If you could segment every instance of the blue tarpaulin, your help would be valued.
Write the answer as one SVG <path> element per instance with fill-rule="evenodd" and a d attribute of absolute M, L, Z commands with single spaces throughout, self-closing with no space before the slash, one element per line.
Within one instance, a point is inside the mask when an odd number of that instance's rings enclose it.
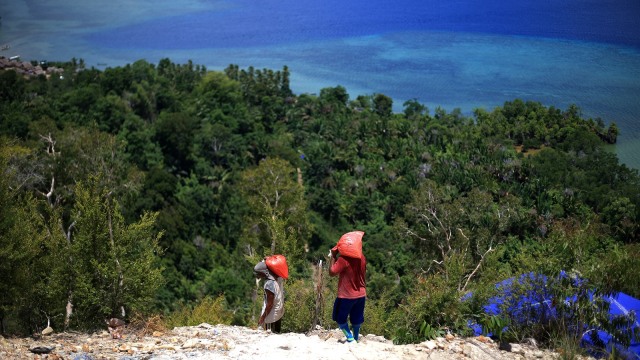
<path fill-rule="evenodd" d="M 548 286 L 548 278 L 542 275 L 530 273 L 517 278 L 511 278 L 501 282 L 496 285 L 499 295 L 493 297 L 484 308 L 486 315 L 500 315 L 507 312 L 512 322 L 516 322 L 521 325 L 540 323 L 557 316 L 556 311 L 556 301 Z M 608 304 L 608 308 L 610 320 L 624 316 L 631 316 L 636 320 L 632 323 L 628 323 L 621 331 L 637 335 L 640 330 L 640 322 L 638 318 L 640 314 L 640 300 L 621 292 L 610 295 L 600 297 Z M 590 349 L 597 347 L 593 342 L 594 330 L 601 343 L 606 345 L 606 352 L 611 352 L 614 346 L 618 355 L 625 359 L 640 360 L 640 342 L 632 340 L 630 346 L 626 348 L 617 343 L 612 335 L 601 329 L 577 329 L 582 333 L 581 346 Z M 488 332 L 483 330 L 481 325 L 475 323 L 471 325 L 477 335 Z M 566 304 L 576 301 L 578 294 L 561 299 Z M 570 280 L 578 290 L 583 280 L 575 277 Z M 592 293 L 581 294 L 593 299 Z M 562 273 L 559 277 L 568 279 L 568 275 Z"/>
<path fill-rule="evenodd" d="M 637 316 L 632 328 L 628 330 L 631 331 L 640 332 L 640 323 L 638 317 L 640 314 L 640 300 L 639 300 L 621 292 L 613 295 L 604 297 L 604 298 L 610 305 L 609 313 L 613 317 L 615 316 L 628 315 L 632 312 Z M 618 346 L 618 351 L 623 353 L 623 358 L 632 359 L 640 359 L 640 342 L 636 341 L 631 343 L 628 349 L 624 349 Z M 601 329 L 598 333 L 599 338 L 606 344 L 610 344 L 607 350 L 611 351 L 612 336 Z M 590 339 L 584 337 L 583 341 L 590 344 Z"/>

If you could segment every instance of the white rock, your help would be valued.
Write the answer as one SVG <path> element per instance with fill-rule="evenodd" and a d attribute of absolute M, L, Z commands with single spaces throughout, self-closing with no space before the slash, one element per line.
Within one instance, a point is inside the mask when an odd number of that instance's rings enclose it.
<path fill-rule="evenodd" d="M 200 343 L 200 339 L 188 339 L 182 344 L 182 348 L 192 348 L 197 347 Z"/>
<path fill-rule="evenodd" d="M 46 336 L 51 334 L 55 331 L 49 326 L 42 331 L 42 335 Z"/>
<path fill-rule="evenodd" d="M 430 350 L 433 350 L 437 348 L 438 347 L 435 341 L 431 340 L 429 340 L 421 343 L 421 345 Z"/>
<path fill-rule="evenodd" d="M 523 355 L 525 354 L 525 352 L 523 348 L 520 344 L 512 343 L 511 345 L 510 343 L 511 349 L 511 353 L 513 353 Z"/>

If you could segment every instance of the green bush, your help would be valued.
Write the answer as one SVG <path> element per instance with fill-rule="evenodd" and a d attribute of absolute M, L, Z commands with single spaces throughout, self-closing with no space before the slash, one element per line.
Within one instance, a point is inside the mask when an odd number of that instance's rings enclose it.
<path fill-rule="evenodd" d="M 490 335 L 496 338 L 501 344 L 505 339 L 504 335 L 509 325 L 509 318 L 505 316 L 495 315 L 490 315 L 486 314 L 481 317 L 480 324 L 483 329 L 483 333 L 486 335 Z"/>
<path fill-rule="evenodd" d="M 174 312 L 167 316 L 166 321 L 166 327 L 170 329 L 179 326 L 194 326 L 202 323 L 206 323 L 214 325 L 219 324 L 223 324 L 228 325 L 232 323 L 233 319 L 233 312 L 228 309 L 226 300 L 223 294 L 215 298 L 207 296 L 194 306 L 184 305 Z"/>
<path fill-rule="evenodd" d="M 387 325 L 389 314 L 390 300 L 386 297 L 383 296 L 382 298 L 375 300 L 368 297 L 365 306 L 365 321 L 360 332 L 364 334 L 386 335 L 387 331 Z"/>
<path fill-rule="evenodd" d="M 391 312 L 388 322 L 389 326 L 386 336 L 390 336 L 395 343 L 416 343 L 434 336 L 432 332 L 427 333 L 426 329 L 432 329 L 436 332 L 442 329 L 447 329 L 455 332 L 464 333 L 468 331 L 467 322 L 468 303 L 460 301 L 461 295 L 455 287 L 449 285 L 443 275 L 431 275 L 418 281 L 417 287 L 396 309 Z"/>
<path fill-rule="evenodd" d="M 331 314 L 337 285 L 337 279 L 330 277 L 326 268 L 325 268 L 319 288 L 323 290 L 318 300 L 320 302 L 316 311 L 316 301 L 318 297 L 316 283 L 318 280 L 317 272 L 315 277 L 316 282 L 309 279 L 301 279 L 287 282 L 285 286 L 285 312 L 282 325 L 283 331 L 298 332 L 304 333 L 312 329 L 317 311 L 317 323 L 324 328 L 338 327 L 331 318 Z"/>
<path fill-rule="evenodd" d="M 285 312 L 282 321 L 282 332 L 297 332 L 302 333 L 307 332 L 311 328 L 315 306 L 315 301 L 314 284 L 308 280 L 301 279 L 285 283 Z"/>

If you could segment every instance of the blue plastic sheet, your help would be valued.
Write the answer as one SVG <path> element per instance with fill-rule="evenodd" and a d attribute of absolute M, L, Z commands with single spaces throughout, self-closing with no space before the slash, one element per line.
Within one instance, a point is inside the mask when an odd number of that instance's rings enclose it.
<path fill-rule="evenodd" d="M 485 313 L 489 315 L 499 315 L 503 312 L 508 312 L 511 321 L 523 325 L 530 323 L 543 322 L 548 319 L 557 316 L 555 304 L 559 301 L 569 303 L 577 299 L 577 294 L 568 296 L 563 299 L 555 299 L 548 286 L 548 277 L 539 274 L 529 273 L 516 278 L 510 278 L 495 285 L 499 295 L 492 298 L 484 307 Z M 609 354 L 615 349 L 617 355 L 624 359 L 640 360 L 640 342 L 635 341 L 627 348 L 616 342 L 612 335 L 601 329 L 576 329 L 582 333 L 581 345 L 588 349 L 594 349 L 598 346 L 593 340 L 594 330 L 601 344 L 605 344 L 606 350 Z M 602 300 L 607 301 L 610 319 L 622 316 L 635 316 L 635 322 L 623 330 L 636 334 L 640 329 L 640 300 L 620 292 L 607 296 L 601 296 Z M 569 279 L 576 288 L 585 280 L 575 277 L 571 278 L 565 273 L 561 273 L 560 278 Z M 474 331 L 476 335 L 487 333 L 480 324 L 470 322 L 470 326 Z M 593 298 L 592 292 L 585 295 Z"/>

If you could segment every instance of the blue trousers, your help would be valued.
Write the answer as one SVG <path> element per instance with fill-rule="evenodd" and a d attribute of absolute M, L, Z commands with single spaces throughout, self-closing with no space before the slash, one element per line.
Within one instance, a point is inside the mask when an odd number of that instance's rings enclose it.
<path fill-rule="evenodd" d="M 343 324 L 347 323 L 347 319 L 349 319 L 352 325 L 361 325 L 364 321 L 364 312 L 366 297 L 362 297 L 355 299 L 350 299 L 336 298 L 333 308 L 332 319 L 339 324 Z"/>

